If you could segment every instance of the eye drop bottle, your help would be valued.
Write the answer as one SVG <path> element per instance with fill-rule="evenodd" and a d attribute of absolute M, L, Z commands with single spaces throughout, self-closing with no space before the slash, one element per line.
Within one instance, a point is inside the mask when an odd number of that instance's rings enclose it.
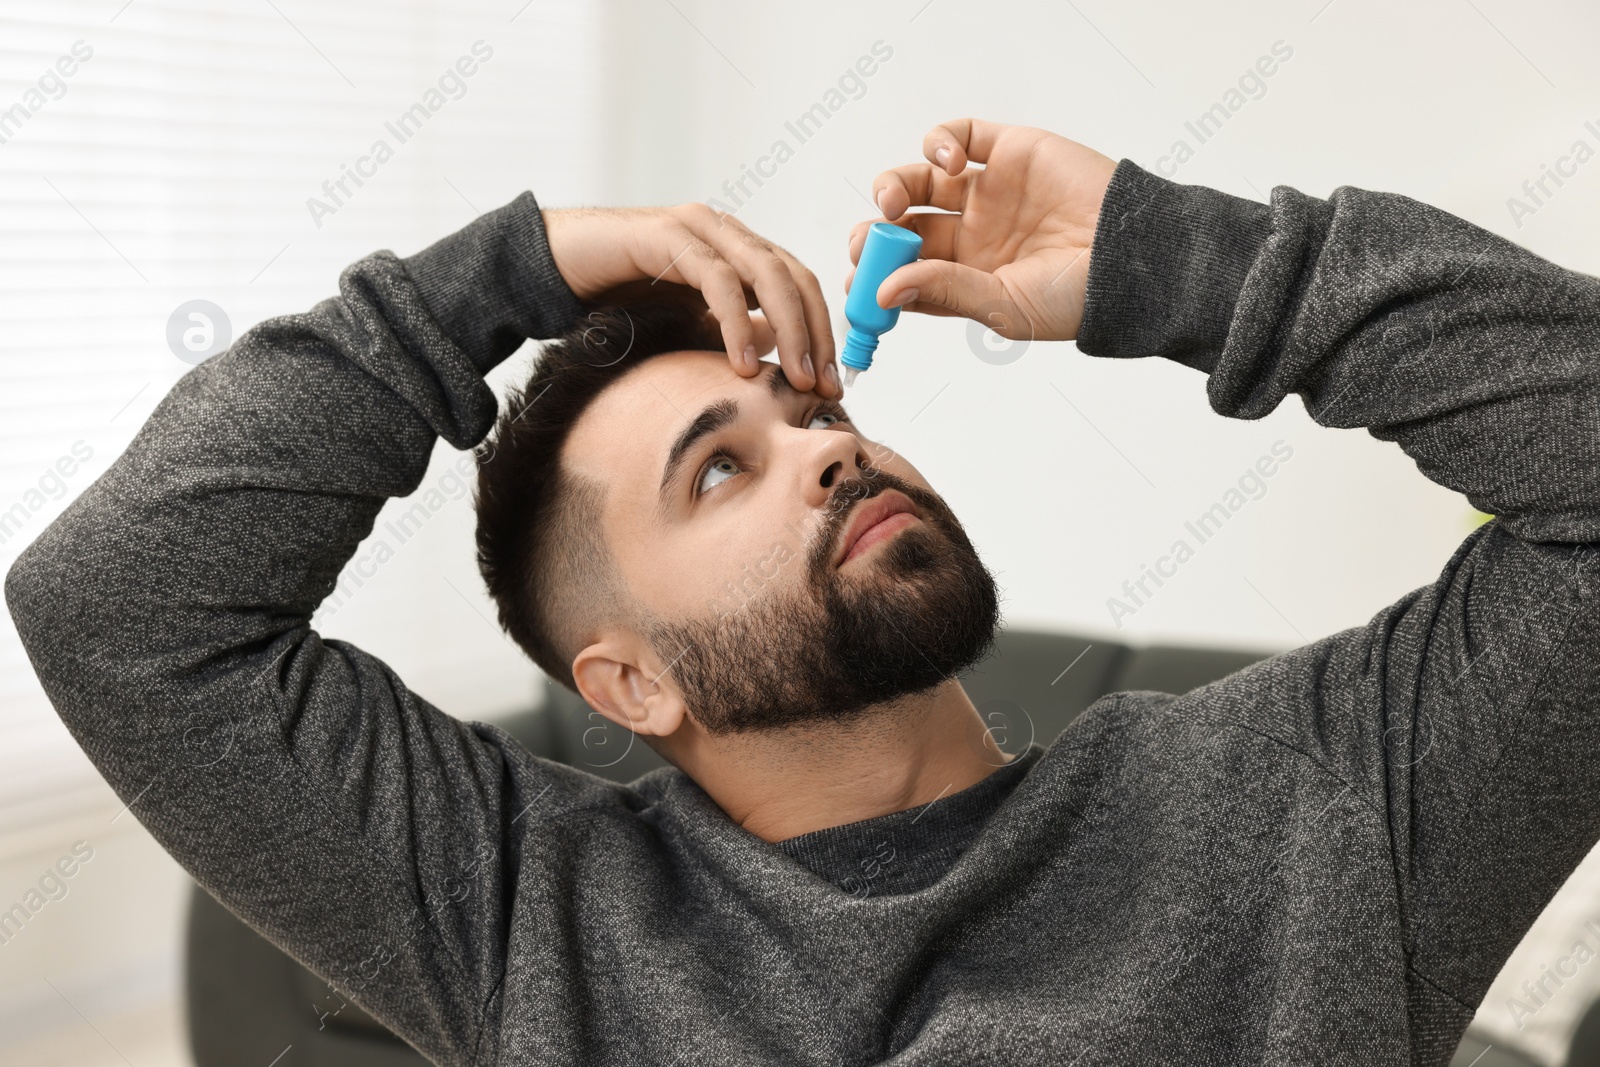
<path fill-rule="evenodd" d="M 900 307 L 886 309 L 878 305 L 876 295 L 879 286 L 895 270 L 917 259 L 923 242 L 920 236 L 908 229 L 879 221 L 869 228 L 845 306 L 845 315 L 850 327 L 845 339 L 840 362 L 846 367 L 844 385 L 852 385 L 859 372 L 870 367 L 880 335 L 895 325 L 900 313 Z"/>

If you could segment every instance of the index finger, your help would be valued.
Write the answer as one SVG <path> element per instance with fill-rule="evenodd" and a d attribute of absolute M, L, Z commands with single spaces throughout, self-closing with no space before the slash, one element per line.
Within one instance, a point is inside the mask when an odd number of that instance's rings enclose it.
<path fill-rule="evenodd" d="M 923 154 L 928 160 L 951 175 L 960 174 L 968 160 L 986 164 L 1000 133 L 1006 128 L 1005 124 L 970 118 L 961 118 L 937 125 L 924 137 Z M 948 150 L 946 158 L 939 159 L 940 149 Z"/>
<path fill-rule="evenodd" d="M 799 288 L 810 338 L 815 382 L 813 389 L 820 393 L 825 368 L 835 360 L 835 343 L 827 303 L 820 284 L 813 272 L 806 268 L 788 251 L 778 246 L 772 246 L 789 266 L 791 274 Z"/>
<path fill-rule="evenodd" d="M 904 165 L 881 172 L 874 180 L 874 200 L 886 220 L 897 221 L 910 207 L 927 206 L 949 211 L 960 211 L 964 204 L 971 178 L 977 171 L 953 177 L 940 168 L 923 163 Z"/>

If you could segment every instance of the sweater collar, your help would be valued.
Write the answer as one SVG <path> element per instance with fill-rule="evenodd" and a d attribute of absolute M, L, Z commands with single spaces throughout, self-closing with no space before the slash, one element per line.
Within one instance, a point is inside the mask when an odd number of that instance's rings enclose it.
<path fill-rule="evenodd" d="M 937 881 L 968 846 L 994 811 L 1046 750 L 1033 743 L 974 785 L 909 809 L 810 832 L 776 842 L 775 846 L 803 866 L 845 892 L 857 897 L 913 892 Z"/>
<path fill-rule="evenodd" d="M 1013 758 L 970 787 L 905 810 L 811 832 L 770 844 L 739 826 L 688 776 L 673 766 L 653 772 L 633 783 L 644 795 L 663 802 L 673 836 L 686 835 L 683 843 L 726 874 L 756 877 L 756 884 L 767 884 L 785 866 L 797 865 L 815 877 L 817 888 L 826 887 L 835 904 L 919 891 L 938 882 L 974 841 L 994 813 L 1039 764 L 1049 750 L 1034 740 Z"/>

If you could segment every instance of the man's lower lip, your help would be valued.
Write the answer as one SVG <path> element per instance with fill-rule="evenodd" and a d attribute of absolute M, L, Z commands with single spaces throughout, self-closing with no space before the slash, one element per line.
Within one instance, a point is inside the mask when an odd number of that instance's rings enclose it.
<path fill-rule="evenodd" d="M 916 516 L 908 512 L 897 512 L 864 531 L 861 537 L 857 540 L 841 563 L 848 562 L 877 543 L 886 540 L 902 529 L 918 521 Z"/>

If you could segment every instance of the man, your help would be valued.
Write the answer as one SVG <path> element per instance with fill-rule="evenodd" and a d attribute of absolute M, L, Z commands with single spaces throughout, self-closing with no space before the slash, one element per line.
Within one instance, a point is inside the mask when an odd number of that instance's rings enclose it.
<path fill-rule="evenodd" d="M 716 271 L 671 277 L 705 293 L 727 356 L 680 310 L 632 305 L 583 322 L 578 305 L 669 260 L 672 242 L 620 256 L 634 226 L 600 215 L 542 217 L 526 196 L 406 261 L 381 252 L 347 270 L 338 299 L 258 327 L 174 387 L 125 454 L 20 557 L 5 588 L 29 653 L 65 722 L 135 813 L 209 892 L 439 1063 L 1444 1064 L 1501 962 L 1600 832 L 1600 629 L 1594 559 L 1600 524 L 1600 285 L 1408 198 L 1342 187 L 1325 201 L 1279 186 L 1269 206 L 1173 183 L 1043 131 L 962 119 L 931 131 L 920 163 L 879 176 L 879 207 L 924 235 L 926 257 L 883 282 L 879 303 L 979 317 L 1010 335 L 1076 340 L 1091 356 L 1166 356 L 1205 373 L 1216 412 L 1256 419 L 1296 392 L 1317 421 L 1397 441 L 1428 475 L 1497 517 L 1464 540 L 1437 580 L 1351 628 L 1182 696 L 1141 691 L 1102 698 L 1058 738 L 1003 761 L 953 678 L 993 636 L 995 589 L 952 514 L 908 461 L 877 446 L 839 408 L 831 342 L 802 268 L 729 221 L 685 214 Z M 496 726 L 455 721 L 409 691 L 385 664 L 307 625 L 384 500 L 417 487 L 436 434 L 464 449 L 484 439 L 494 411 L 481 374 L 524 339 L 571 327 L 495 426 L 480 480 L 480 561 L 507 628 L 538 663 L 677 764 L 622 787 L 531 756 Z M 772 319 L 782 371 L 745 356 L 772 338 L 743 308 L 749 287 Z M 844 890 L 865 859 L 884 874 L 867 896 Z M 955 213 L 904 216 L 913 203 Z"/>

